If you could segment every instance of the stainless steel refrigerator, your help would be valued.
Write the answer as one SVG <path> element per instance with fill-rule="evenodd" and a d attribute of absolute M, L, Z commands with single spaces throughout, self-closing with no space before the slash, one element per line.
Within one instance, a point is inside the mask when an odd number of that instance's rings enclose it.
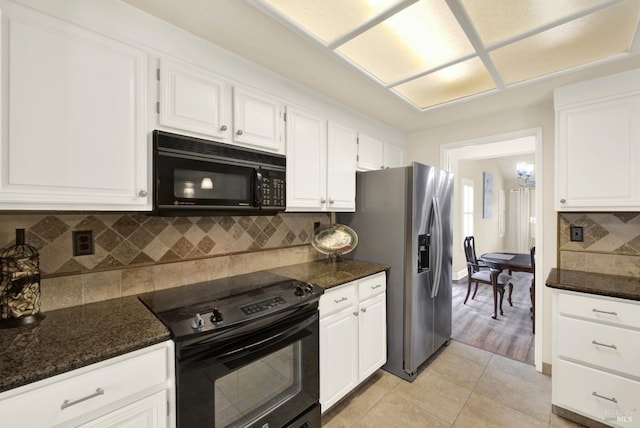
<path fill-rule="evenodd" d="M 444 344 L 450 339 L 451 331 L 452 301 L 451 277 L 452 261 L 452 208 L 453 174 L 415 162 L 410 166 L 357 173 L 356 196 L 356 213 L 337 213 L 336 222 L 348 225 L 356 231 L 359 241 L 357 248 L 346 256 L 354 259 L 387 264 L 391 266 L 388 276 L 387 289 L 387 363 L 382 368 L 404 379 L 412 381 L 416 377 L 418 368 Z"/>

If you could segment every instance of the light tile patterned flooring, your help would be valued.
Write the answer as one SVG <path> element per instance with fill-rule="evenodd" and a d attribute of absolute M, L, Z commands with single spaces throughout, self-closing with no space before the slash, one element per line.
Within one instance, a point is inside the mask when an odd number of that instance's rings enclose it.
<path fill-rule="evenodd" d="M 356 390 L 323 416 L 323 428 L 356 427 L 489 427 L 493 428 L 562 427 L 576 427 L 580 426 L 551 413 L 551 378 L 536 371 L 533 366 L 452 340 L 449 345 L 440 350 L 438 354 L 423 366 L 417 378 L 411 384 L 383 370 L 378 371 Z"/>

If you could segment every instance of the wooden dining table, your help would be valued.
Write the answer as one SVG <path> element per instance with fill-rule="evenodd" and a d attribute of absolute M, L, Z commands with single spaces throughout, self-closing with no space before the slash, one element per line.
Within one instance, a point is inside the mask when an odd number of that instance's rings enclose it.
<path fill-rule="evenodd" d="M 482 254 L 478 259 L 492 268 L 501 271 L 508 270 L 510 275 L 514 271 L 533 273 L 535 274 L 531 263 L 531 255 L 528 253 L 493 252 Z M 492 281 L 494 308 L 492 318 L 497 320 L 497 309 L 498 305 L 497 292 L 497 281 Z"/>

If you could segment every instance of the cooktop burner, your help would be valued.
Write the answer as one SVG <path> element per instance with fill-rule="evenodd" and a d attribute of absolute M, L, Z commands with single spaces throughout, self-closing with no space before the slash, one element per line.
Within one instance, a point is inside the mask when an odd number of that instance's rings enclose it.
<path fill-rule="evenodd" d="M 317 301 L 324 290 L 307 283 L 265 271 L 197 283 L 143 294 L 138 297 L 170 330 L 174 339 L 223 330 L 249 322 L 255 319 L 294 307 L 310 304 Z"/>

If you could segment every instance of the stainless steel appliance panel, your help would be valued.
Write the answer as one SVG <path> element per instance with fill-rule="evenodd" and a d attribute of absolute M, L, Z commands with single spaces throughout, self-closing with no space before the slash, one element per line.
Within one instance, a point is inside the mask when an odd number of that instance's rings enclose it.
<path fill-rule="evenodd" d="M 404 287 L 405 283 L 404 263 L 405 259 L 405 236 L 410 226 L 411 201 L 406 192 L 410 171 L 406 168 L 395 168 L 356 174 L 356 213 L 337 213 L 337 222 L 348 225 L 358 233 L 358 246 L 345 257 L 367 261 L 375 261 L 393 266 L 387 276 L 387 367 L 397 368 L 401 373 L 403 364 Z"/>
<path fill-rule="evenodd" d="M 336 220 L 353 228 L 359 235 L 359 246 L 347 257 L 390 265 L 387 293 L 387 362 L 383 368 L 407 380 L 414 380 L 418 367 L 449 339 L 451 332 L 451 256 L 452 247 L 451 208 L 453 184 L 452 174 L 417 162 L 407 167 L 357 173 L 356 213 L 339 213 Z"/>

